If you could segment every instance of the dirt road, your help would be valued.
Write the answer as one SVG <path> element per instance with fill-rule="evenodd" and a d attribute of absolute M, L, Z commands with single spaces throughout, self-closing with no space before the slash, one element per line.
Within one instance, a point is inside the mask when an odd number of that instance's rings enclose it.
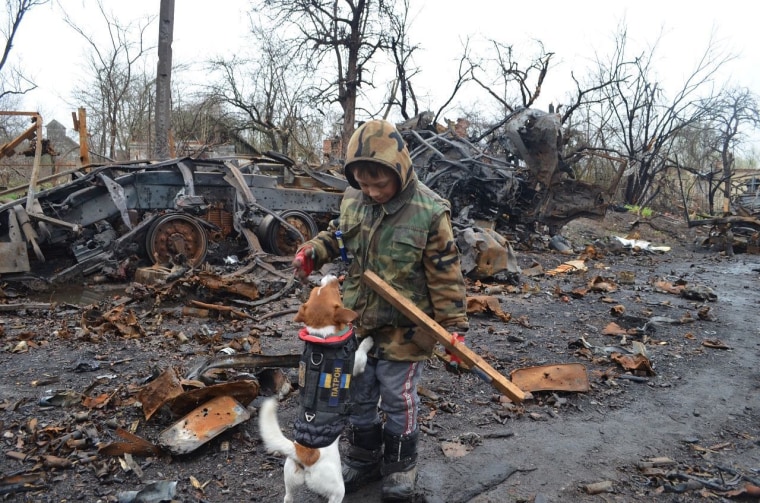
<path fill-rule="evenodd" d="M 591 386 L 587 393 L 540 391 L 521 404 L 508 403 L 490 386 L 469 373 L 451 373 L 440 360 L 430 360 L 424 373 L 419 492 L 416 502 L 547 502 L 736 501 L 747 484 L 760 480 L 760 315 L 760 256 L 747 254 L 726 258 L 714 251 L 695 250 L 691 244 L 694 231 L 675 225 L 664 233 L 642 228 L 641 238 L 673 249 L 667 253 L 649 253 L 609 248 L 586 262 L 589 270 L 553 275 L 522 276 L 515 291 L 496 294 L 502 309 L 512 317 L 508 323 L 488 312 L 472 315 L 467 344 L 504 375 L 521 368 L 558 363 L 583 363 Z M 223 317 L 203 319 L 162 315 L 153 298 L 134 306 L 137 321 L 146 328 L 144 336 L 125 338 L 109 333 L 84 335 L 80 329 L 86 308 L 61 304 L 52 311 L 3 312 L 0 360 L 0 490 L 14 501 L 119 501 L 119 494 L 144 488 L 151 481 L 176 481 L 175 501 L 233 502 L 282 500 L 281 458 L 263 453 L 253 419 L 220 435 L 190 454 L 110 457 L 98 453 L 98 446 L 117 440 L 114 429 L 121 426 L 152 442 L 175 420 L 162 412 L 147 421 L 134 397 L 141 385 L 170 365 L 184 370 L 196 358 L 212 355 L 235 342 L 256 340 L 265 355 L 299 352 L 291 314 L 256 321 L 264 313 L 286 312 L 299 304 L 299 295 L 290 295 L 240 321 Z M 565 230 L 579 252 L 571 256 L 517 249 L 524 271 L 539 263 L 545 272 L 578 257 L 584 243 L 607 243 L 624 228 L 581 221 Z M 613 355 L 613 349 L 632 350 L 634 341 L 642 344 L 654 372 L 627 373 Z M 77 402 L 67 407 L 39 402 L 53 390 L 68 390 L 111 399 L 88 408 Z M 717 297 L 695 299 L 662 289 L 664 284 L 693 287 Z M 346 498 L 346 502 L 379 502 L 376 484 Z M 298 406 L 295 392 L 280 405 L 281 422 L 286 425 Z M 599 276 L 616 285 L 613 290 L 599 291 L 589 288 Z M 626 335 L 604 335 L 612 322 L 626 330 Z M 486 285 L 472 282 L 468 294 L 483 294 Z M 84 371 L 78 363 L 99 362 L 99 368 Z M 299 501 L 317 502 L 321 499 L 303 492 Z M 633 282 L 620 282 L 621 272 L 633 273 Z M 61 441 L 74 430 L 81 442 Z M 254 416 L 259 398 L 248 406 Z M 100 294 L 104 308 L 113 301 Z M 221 378 L 240 378 L 235 372 Z"/>

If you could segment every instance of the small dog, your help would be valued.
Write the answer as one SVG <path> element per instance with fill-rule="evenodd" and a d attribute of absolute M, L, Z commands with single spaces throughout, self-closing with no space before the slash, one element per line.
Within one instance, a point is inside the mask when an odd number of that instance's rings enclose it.
<path fill-rule="evenodd" d="M 259 412 L 260 435 L 268 452 L 278 452 L 286 456 L 284 471 L 285 492 L 284 503 L 292 503 L 296 489 L 304 484 L 314 492 L 328 498 L 328 503 L 342 503 L 345 492 L 339 449 L 339 431 L 342 427 L 340 421 L 328 426 L 328 437 L 336 436 L 328 445 L 314 448 L 287 438 L 282 432 L 277 417 L 277 398 L 269 398 L 263 402 Z M 328 340 L 342 338 L 351 328 L 350 323 L 357 317 L 357 313 L 344 307 L 341 299 L 338 279 L 331 274 L 323 278 L 320 286 L 313 289 L 307 302 L 301 306 L 294 320 L 305 324 L 306 328 L 298 336 L 304 341 Z M 366 337 L 357 348 L 353 357 L 353 375 L 359 375 L 366 368 L 367 354 L 373 344 L 372 337 Z M 325 388 L 333 398 L 337 394 L 337 382 L 350 382 L 350 376 L 343 375 L 341 379 L 333 379 L 335 386 Z M 308 420 L 316 414 L 303 410 L 304 404 L 313 398 L 302 396 L 302 407 L 299 419 L 304 416 Z M 299 382 L 303 377 L 303 367 L 299 373 Z M 301 393 L 307 390 L 301 386 Z M 351 331 L 349 337 L 355 337 Z M 334 377 L 334 371 L 328 378 Z M 347 392 L 347 385 L 343 391 Z"/>

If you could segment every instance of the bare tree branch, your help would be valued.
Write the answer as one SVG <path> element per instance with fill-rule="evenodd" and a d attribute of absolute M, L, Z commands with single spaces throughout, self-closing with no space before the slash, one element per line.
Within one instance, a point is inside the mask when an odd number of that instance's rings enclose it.
<path fill-rule="evenodd" d="M 523 69 L 518 63 L 512 46 L 491 39 L 490 44 L 492 48 L 493 57 L 473 58 L 471 54 L 467 56 L 472 70 L 472 79 L 495 100 L 508 113 L 514 112 L 517 107 L 527 108 L 531 107 L 539 97 L 554 53 L 545 51 L 542 43 L 538 40 L 539 54 Z M 515 94 L 519 95 L 519 101 L 514 98 Z"/>
<path fill-rule="evenodd" d="M 680 133 L 690 126 L 699 123 L 705 116 L 703 104 L 711 100 L 716 95 L 711 82 L 717 71 L 732 57 L 721 54 L 711 40 L 701 58 L 681 86 L 670 98 L 665 91 L 663 83 L 657 80 L 652 66 L 657 48 L 657 42 L 647 51 L 630 58 L 627 45 L 628 39 L 626 29 L 622 26 L 617 33 L 615 49 L 607 60 L 597 59 L 599 85 L 598 106 L 588 108 L 589 118 L 596 117 L 597 132 L 594 136 L 601 142 L 603 147 L 616 150 L 621 157 L 625 158 L 628 166 L 625 179 L 624 198 L 626 203 L 640 205 L 652 200 L 663 185 L 659 180 L 666 173 L 669 166 L 668 157 Z"/>
<path fill-rule="evenodd" d="M 269 0 L 261 4 L 276 26 L 300 34 L 289 39 L 297 54 L 304 56 L 315 64 L 320 64 L 320 73 L 324 78 L 319 96 L 328 103 L 338 103 L 343 111 L 342 144 L 346 146 L 354 128 L 356 119 L 357 99 L 363 85 L 373 86 L 368 66 L 378 53 L 392 51 L 392 41 L 387 34 L 388 16 L 396 12 L 396 0 Z"/>
<path fill-rule="evenodd" d="M 153 47 L 145 45 L 146 31 L 157 17 L 152 15 L 135 25 L 131 24 L 123 25 L 111 14 L 106 12 L 102 0 L 98 0 L 98 9 L 106 26 L 108 43 L 103 43 L 65 14 L 64 21 L 86 41 L 90 47 L 90 67 L 100 105 L 95 113 L 102 116 L 104 128 L 101 134 L 101 155 L 107 155 L 111 160 L 117 157 L 117 144 L 124 149 L 128 149 L 129 137 L 120 132 L 120 115 L 123 115 L 127 107 L 126 100 L 134 83 L 133 73 L 137 65 Z"/>
<path fill-rule="evenodd" d="M 6 0 L 6 22 L 2 29 L 2 33 L 5 40 L 0 58 L 0 102 L 8 96 L 24 94 L 36 88 L 36 84 L 24 76 L 23 71 L 17 68 L 11 68 L 7 66 L 14 42 L 24 17 L 31 9 L 37 6 L 46 4 L 50 0 Z"/>

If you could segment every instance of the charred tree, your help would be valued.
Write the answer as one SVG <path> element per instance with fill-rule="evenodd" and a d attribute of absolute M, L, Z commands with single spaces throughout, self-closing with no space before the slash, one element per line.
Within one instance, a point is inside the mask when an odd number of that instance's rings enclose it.
<path fill-rule="evenodd" d="M 169 139 L 169 133 L 171 125 L 171 86 L 172 50 L 175 0 L 161 0 L 159 19 L 158 58 L 156 81 L 155 135 L 155 147 L 154 154 L 157 159 L 166 159 L 170 156 Z"/>
<path fill-rule="evenodd" d="M 284 33 L 297 33 L 288 40 L 300 55 L 305 56 L 314 66 L 315 71 L 322 71 L 324 84 L 320 84 L 315 97 L 322 103 L 338 103 L 343 113 L 340 136 L 344 150 L 355 128 L 357 103 L 361 87 L 365 85 L 372 86 L 371 76 L 371 63 L 378 53 L 391 51 L 391 37 L 388 33 L 388 17 L 396 15 L 396 0 L 269 0 L 259 3 L 271 16 L 275 26 L 287 28 Z M 401 20 L 399 24 L 404 25 L 405 21 Z"/>

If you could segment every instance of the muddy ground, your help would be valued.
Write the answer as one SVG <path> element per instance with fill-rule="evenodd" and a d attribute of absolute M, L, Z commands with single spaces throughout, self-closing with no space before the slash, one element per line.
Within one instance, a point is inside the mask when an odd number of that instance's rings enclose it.
<path fill-rule="evenodd" d="M 647 252 L 611 247 L 612 236 L 625 236 L 631 229 L 634 215 L 610 213 L 603 223 L 577 219 L 562 230 L 575 249 L 570 255 L 515 244 L 520 266 L 526 271 L 539 264 L 545 272 L 582 255 L 585 245 L 596 243 L 597 255 L 585 261 L 589 271 L 518 276 L 515 288 L 493 293 L 496 281 L 470 282 L 469 295 L 493 294 L 510 320 L 489 312 L 472 315 L 467 344 L 504 375 L 532 366 L 579 363 L 586 369 L 590 388 L 587 392 L 537 391 L 523 403 L 513 404 L 471 373 L 452 373 L 440 359 L 429 360 L 424 376 L 418 502 L 524 502 L 759 501 L 747 494 L 760 479 L 760 315 L 760 255 L 729 256 L 693 245 L 707 229 L 689 229 L 675 218 L 661 216 L 636 227 L 640 239 L 672 248 L 667 252 Z M 98 449 L 121 440 L 115 432 L 122 428 L 152 443 L 178 419 L 162 409 L 148 420 L 136 398 L 139 389 L 160 373 L 175 366 L 182 375 L 194 363 L 231 346 L 239 352 L 299 353 L 292 316 L 305 291 L 298 288 L 262 306 L 234 303 L 234 296 L 206 298 L 199 291 L 177 290 L 166 296 L 108 284 L 66 288 L 42 298 L 25 296 L 4 284 L 5 305 L 55 300 L 54 309 L 13 309 L 2 312 L 0 331 L 0 500 L 54 502 L 72 501 L 105 502 L 127 501 L 152 482 L 176 483 L 175 502 L 281 502 L 283 489 L 280 458 L 262 452 L 254 413 L 261 397 L 250 402 L 251 419 L 222 433 L 189 454 L 108 455 Z M 143 329 L 128 337 L 109 327 L 82 330 L 95 308 L 104 313 L 116 307 L 135 313 L 134 323 Z M 251 318 L 220 313 L 208 319 L 178 313 L 191 297 L 234 307 Z M 642 367 L 628 372 L 614 356 L 643 347 L 647 356 Z M 346 497 L 346 502 L 379 502 L 378 484 Z M 298 406 L 296 391 L 285 398 L 280 407 L 281 422 L 286 425 Z M 245 377 L 245 369 L 217 373 L 220 382 Z M 627 331 L 626 335 L 604 335 L 613 322 Z M 298 501 L 315 502 L 323 500 L 304 492 Z M 698 294 L 687 298 L 676 289 L 681 285 Z M 72 396 L 71 404 L 50 398 Z"/>

